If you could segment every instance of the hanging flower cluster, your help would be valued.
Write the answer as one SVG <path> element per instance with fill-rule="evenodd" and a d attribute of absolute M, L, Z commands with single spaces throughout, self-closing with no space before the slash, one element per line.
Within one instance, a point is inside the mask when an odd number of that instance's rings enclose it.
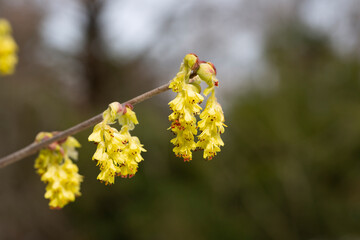
<path fill-rule="evenodd" d="M 208 62 L 199 61 L 198 57 L 194 54 L 187 54 L 180 68 L 179 72 L 171 82 L 169 86 L 177 94 L 176 98 L 169 103 L 169 107 L 173 112 L 168 118 L 172 122 L 170 128 L 176 137 L 170 141 L 175 146 L 173 150 L 176 156 L 181 157 L 186 161 L 192 160 L 192 152 L 196 149 L 204 149 L 203 157 L 209 161 L 213 158 L 224 144 L 220 136 L 224 131 L 225 121 L 222 109 L 215 96 L 215 86 L 218 86 L 218 81 L 216 77 L 216 70 L 213 64 Z M 202 109 L 199 105 L 204 99 L 200 93 L 201 91 L 200 82 L 201 80 L 207 83 L 208 87 L 204 91 L 205 96 L 211 93 L 204 110 L 201 114 L 200 113 Z M 201 132 L 198 138 L 198 143 L 193 140 L 198 128 Z M 197 122 L 196 115 L 200 114 L 201 121 Z"/>
<path fill-rule="evenodd" d="M 199 105 L 204 99 L 200 93 L 199 85 L 196 83 L 190 83 L 189 80 L 192 71 L 197 68 L 199 63 L 196 54 L 187 54 L 184 59 L 183 63 L 181 65 L 179 72 L 171 82 L 169 86 L 174 92 L 177 92 L 177 97 L 168 104 L 173 113 L 169 115 L 169 119 L 172 123 L 170 128 L 176 136 L 171 142 L 175 146 L 173 150 L 178 157 L 182 157 L 184 161 L 188 161 L 192 160 L 192 153 L 196 148 L 196 144 L 193 137 L 197 134 L 197 121 L 195 115 L 200 114 L 201 107 Z"/>
<path fill-rule="evenodd" d="M 204 95 L 212 94 L 208 99 L 204 111 L 200 115 L 201 122 L 199 120 L 198 126 L 201 132 L 201 133 L 198 137 L 197 147 L 204 150 L 203 157 L 206 159 L 211 160 L 220 150 L 220 146 L 223 146 L 224 144 L 220 136 L 225 130 L 223 126 L 227 127 L 224 123 L 225 119 L 223 113 L 222 107 L 218 102 L 215 96 L 215 89 L 218 85 L 218 81 L 216 77 L 216 69 L 212 63 L 208 62 L 201 63 L 197 72 L 198 77 L 207 83 L 208 87 L 204 91 Z"/>
<path fill-rule="evenodd" d="M 15 66 L 17 62 L 17 58 L 16 54 L 17 50 L 17 46 L 14 40 L 11 35 L 11 27 L 8 21 L 4 19 L 0 19 L 0 75 L 5 75 L 12 74 L 14 71 Z"/>
<path fill-rule="evenodd" d="M 78 168 L 76 164 L 73 163 L 72 159 L 77 160 L 78 155 L 75 148 L 79 148 L 80 146 L 79 142 L 74 137 L 67 137 L 66 139 L 50 144 L 48 147 L 41 150 L 36 160 L 34 166 L 41 177 L 41 181 L 47 184 L 46 189 L 45 198 L 50 200 L 49 205 L 51 209 L 60 209 L 70 202 L 74 201 L 76 197 L 81 195 L 80 190 L 80 184 L 83 178 L 78 172 Z M 36 142 L 48 139 L 54 136 L 57 133 L 41 132 L 36 137 Z"/>
<path fill-rule="evenodd" d="M 129 131 L 134 129 L 135 125 L 138 123 L 135 113 L 131 110 L 133 109 L 131 105 L 122 106 L 120 103 L 116 102 L 110 104 L 107 110 L 103 114 L 103 121 L 96 125 L 92 133 L 87 140 L 97 143 L 97 149 L 92 159 L 96 161 L 101 171 L 97 178 L 99 180 L 107 185 L 109 184 L 113 184 L 116 176 L 120 176 L 124 178 L 131 178 L 137 171 L 139 162 L 143 160 L 141 153 L 147 151 L 141 146 L 143 146 L 137 137 L 131 135 Z M 110 127 L 110 124 L 116 123 L 116 119 L 122 127 L 120 131 L 115 128 Z"/>

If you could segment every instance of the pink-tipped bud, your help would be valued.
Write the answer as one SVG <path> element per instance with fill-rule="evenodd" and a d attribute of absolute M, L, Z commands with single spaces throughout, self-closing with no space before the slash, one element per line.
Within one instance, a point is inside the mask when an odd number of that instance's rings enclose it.
<path fill-rule="evenodd" d="M 187 54 L 184 58 L 184 63 L 189 69 L 193 70 L 198 68 L 199 64 L 199 60 L 196 54 L 192 53 Z"/>
<path fill-rule="evenodd" d="M 215 76 L 217 73 L 216 67 L 215 67 L 213 63 L 209 62 L 206 62 L 211 65 L 214 71 Z"/>
<path fill-rule="evenodd" d="M 123 108 L 122 104 L 119 104 L 119 107 L 117 111 L 119 113 L 123 111 L 124 111 L 124 106 Z"/>
<path fill-rule="evenodd" d="M 218 81 L 216 78 L 216 69 L 214 65 L 210 62 L 202 62 L 201 61 L 200 66 L 196 73 L 197 73 L 198 76 L 210 86 L 216 85 Z"/>
<path fill-rule="evenodd" d="M 194 53 L 189 53 L 189 55 L 192 55 L 196 57 L 197 58 L 199 57 Z"/>
<path fill-rule="evenodd" d="M 121 113 L 119 112 L 123 111 L 123 106 L 118 102 L 114 102 L 110 104 L 109 105 L 109 106 L 111 110 L 111 112 L 116 113 Z"/>
<path fill-rule="evenodd" d="M 59 150 L 60 152 L 60 154 L 64 156 L 65 153 L 63 148 L 61 146 Z"/>
<path fill-rule="evenodd" d="M 130 108 L 132 111 L 133 109 L 134 108 L 132 104 L 128 103 L 126 103 L 125 106 L 126 108 Z"/>
<path fill-rule="evenodd" d="M 54 142 L 50 144 L 49 143 L 48 148 L 51 150 L 56 150 L 56 149 L 58 145 L 58 143 L 56 142 Z"/>
<path fill-rule="evenodd" d="M 65 142 L 67 142 L 65 141 L 69 138 L 68 137 L 64 137 L 66 138 L 61 139 L 58 141 L 56 141 L 60 144 L 63 144 Z"/>
<path fill-rule="evenodd" d="M 38 142 L 46 140 L 52 137 L 53 137 L 53 133 L 45 132 L 42 132 L 38 133 L 35 139 L 36 142 Z"/>

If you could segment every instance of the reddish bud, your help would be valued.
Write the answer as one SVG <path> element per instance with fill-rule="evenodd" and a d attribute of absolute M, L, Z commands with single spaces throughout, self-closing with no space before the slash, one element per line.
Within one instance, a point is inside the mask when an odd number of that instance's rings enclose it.
<path fill-rule="evenodd" d="M 130 108 L 132 111 L 133 109 L 134 108 L 132 104 L 128 103 L 126 103 L 125 106 L 126 108 Z"/>
<path fill-rule="evenodd" d="M 119 103 L 119 106 L 117 112 L 119 113 L 123 111 L 124 111 L 124 109 L 122 105 L 122 104 Z"/>
<path fill-rule="evenodd" d="M 61 155 L 65 155 L 63 154 L 65 153 L 62 147 L 60 147 L 60 150 L 59 150 L 61 154 Z"/>
<path fill-rule="evenodd" d="M 216 68 L 213 63 L 209 62 L 206 62 L 211 65 L 214 70 L 216 76 L 217 72 Z"/>
<path fill-rule="evenodd" d="M 69 137 L 65 137 L 67 138 L 64 138 L 58 141 L 56 141 L 60 144 L 64 143 L 67 139 Z"/>
<path fill-rule="evenodd" d="M 189 53 L 189 54 L 194 56 L 198 58 L 198 56 L 194 53 Z"/>
<path fill-rule="evenodd" d="M 54 142 L 50 144 L 49 143 L 48 148 L 51 150 L 55 150 L 58 144 L 57 142 Z"/>
<path fill-rule="evenodd" d="M 193 71 L 197 70 L 199 66 L 199 60 L 197 55 L 193 53 L 191 53 L 187 54 L 184 58 L 184 59 L 183 63 Z"/>

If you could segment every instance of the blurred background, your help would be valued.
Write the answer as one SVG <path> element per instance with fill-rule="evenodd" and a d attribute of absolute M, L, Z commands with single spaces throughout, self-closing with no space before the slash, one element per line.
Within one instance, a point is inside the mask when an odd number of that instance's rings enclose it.
<path fill-rule="evenodd" d="M 38 131 L 64 130 L 103 111 L 111 101 L 123 102 L 168 81 L 174 77 L 185 54 L 195 52 L 201 59 L 213 62 L 217 68 L 220 85 L 217 92 L 218 100 L 223 106 L 228 127 L 223 135 L 225 145 L 217 157 L 207 162 L 203 160 L 200 152 L 195 153 L 193 161 L 187 164 L 174 157 L 170 140 L 173 136 L 167 129 L 169 125 L 167 117 L 170 113 L 167 104 L 175 95 L 170 91 L 137 105 L 135 109 L 140 123 L 134 131 L 148 150 L 136 176 L 131 179 L 117 178 L 114 186 L 105 186 L 95 179 L 99 171 L 91 159 L 96 147 L 87 141 L 91 128 L 75 136 L 82 144 L 78 165 L 84 178 L 81 197 L 60 211 L 48 210 L 48 200 L 44 199 L 45 186 L 33 169 L 35 155 L 0 170 L 0 239 L 249 239 L 336 239 L 347 240 L 360 239 L 360 5 L 358 0 L 205 0 L 201 1 L 151 0 L 0 0 L 0 17 L 8 19 L 13 27 L 14 37 L 19 46 L 19 62 L 15 75 L 0 78 L 0 156 L 4 156 L 32 142 Z"/>

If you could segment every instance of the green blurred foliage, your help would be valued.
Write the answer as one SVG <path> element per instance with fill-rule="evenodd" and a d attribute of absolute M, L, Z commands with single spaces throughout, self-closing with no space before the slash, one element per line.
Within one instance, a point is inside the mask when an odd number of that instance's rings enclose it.
<path fill-rule="evenodd" d="M 329 48 L 324 38 L 297 25 L 291 25 L 275 32 L 269 41 L 267 51 L 268 61 L 276 73 L 275 86 L 272 90 L 254 89 L 237 99 L 237 103 L 227 118 L 231 129 L 230 136 L 231 147 L 224 158 L 229 159 L 226 170 L 233 180 L 231 194 L 237 203 L 240 220 L 253 219 L 252 229 L 245 231 L 245 239 L 356 239 L 360 237 L 360 176 L 360 94 L 359 62 L 353 59 L 338 58 Z M 247 216 L 240 216 L 244 211 Z M 239 221 L 238 229 L 242 228 Z"/>

